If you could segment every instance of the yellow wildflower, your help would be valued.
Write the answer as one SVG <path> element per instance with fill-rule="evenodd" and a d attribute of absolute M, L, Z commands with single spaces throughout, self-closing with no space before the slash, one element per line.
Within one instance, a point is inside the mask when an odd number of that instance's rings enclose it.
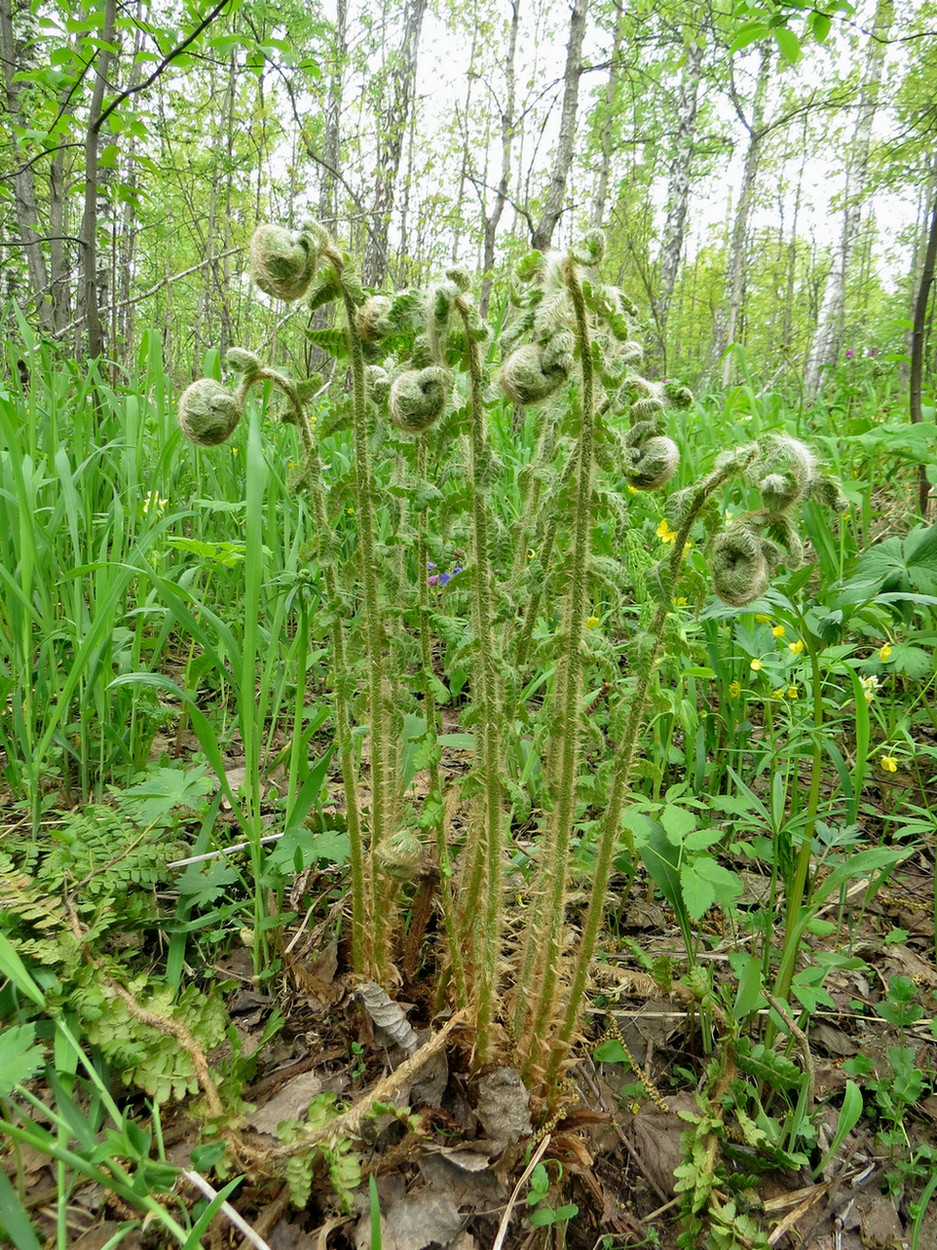
<path fill-rule="evenodd" d="M 734 699 L 739 697 L 741 690 L 740 682 L 734 681 L 730 683 L 728 690 L 730 698 Z"/>
<path fill-rule="evenodd" d="M 785 694 L 785 690 L 782 686 L 772 691 L 772 698 L 777 699 L 783 699 Z"/>
<path fill-rule="evenodd" d="M 788 644 L 788 648 L 794 655 L 798 655 L 802 653 L 804 649 L 804 641 L 798 639 Z"/>
<path fill-rule="evenodd" d="M 884 755 L 880 759 L 880 764 L 883 770 L 893 773 L 897 772 L 898 763 L 895 757 Z"/>
<path fill-rule="evenodd" d="M 600 618 L 594 615 L 591 615 L 586 619 L 585 624 L 586 628 L 593 629 L 599 627 L 600 623 Z"/>
<path fill-rule="evenodd" d="M 771 621 L 771 617 L 768 615 L 759 613 L 755 615 L 755 622 L 762 624 L 769 624 Z"/>
<path fill-rule="evenodd" d="M 662 542 L 669 544 L 673 543 L 676 537 L 676 532 L 671 529 L 666 519 L 662 519 L 659 524 L 655 532 Z"/>
<path fill-rule="evenodd" d="M 779 639 L 785 636 L 786 631 L 784 625 L 777 625 L 772 628 L 772 636 Z"/>
<path fill-rule="evenodd" d="M 152 507 L 156 512 L 161 513 L 167 505 L 168 500 L 160 497 L 157 491 L 150 491 L 144 500 L 142 509 L 144 514 L 147 515 Z"/>
<path fill-rule="evenodd" d="M 763 667 L 762 663 L 760 659 L 755 658 L 751 660 L 750 665 L 750 669 L 754 672 L 760 671 Z"/>
<path fill-rule="evenodd" d="M 891 645 L 886 642 L 879 650 L 878 654 L 880 661 L 884 663 L 888 661 L 892 653 L 893 649 Z"/>
<path fill-rule="evenodd" d="M 680 596 L 675 599 L 675 606 L 682 607 L 687 606 L 687 598 L 684 596 Z"/>
<path fill-rule="evenodd" d="M 866 702 L 871 702 L 875 696 L 880 683 L 878 676 L 873 675 L 859 678 Z"/>
<path fill-rule="evenodd" d="M 346 513 L 349 515 L 354 515 L 356 509 L 352 506 L 348 506 L 346 509 Z"/>
<path fill-rule="evenodd" d="M 798 687 L 795 685 L 790 685 L 787 690 L 787 697 L 790 699 L 797 699 L 799 695 Z"/>

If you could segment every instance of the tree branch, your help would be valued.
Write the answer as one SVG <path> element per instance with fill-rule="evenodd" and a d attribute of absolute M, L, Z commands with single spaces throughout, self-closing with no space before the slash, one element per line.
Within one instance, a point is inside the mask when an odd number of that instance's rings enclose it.
<path fill-rule="evenodd" d="M 145 90 L 165 71 L 168 66 L 186 50 L 227 6 L 230 0 L 219 0 L 215 7 L 182 42 L 168 54 L 145 80 L 124 90 L 104 109 L 93 125 L 93 130 L 99 133 L 103 124 L 112 113 L 132 95 Z"/>
<path fill-rule="evenodd" d="M 102 316 L 138 303 L 150 297 L 166 286 L 222 259 L 243 251 L 243 247 L 237 246 L 211 257 L 176 274 L 163 279 L 141 294 L 99 309 Z M 61 338 L 84 323 L 87 316 L 83 315 L 57 331 L 52 337 Z"/>

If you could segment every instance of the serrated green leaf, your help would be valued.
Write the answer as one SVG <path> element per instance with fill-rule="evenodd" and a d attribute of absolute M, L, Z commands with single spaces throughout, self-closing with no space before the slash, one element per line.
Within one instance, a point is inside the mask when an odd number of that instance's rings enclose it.
<path fill-rule="evenodd" d="M 7 1025 L 0 1034 L 0 1097 L 9 1094 L 15 1085 L 23 1083 L 33 1078 L 44 1067 L 45 1059 L 42 1047 L 33 1045 L 35 1038 L 35 1027 L 32 1023 L 23 1025 Z"/>
<path fill-rule="evenodd" d="M 686 809 L 669 803 L 663 809 L 660 815 L 660 822 L 665 830 L 668 838 L 675 846 L 680 846 L 688 834 L 695 830 L 697 822 L 695 815 Z"/>

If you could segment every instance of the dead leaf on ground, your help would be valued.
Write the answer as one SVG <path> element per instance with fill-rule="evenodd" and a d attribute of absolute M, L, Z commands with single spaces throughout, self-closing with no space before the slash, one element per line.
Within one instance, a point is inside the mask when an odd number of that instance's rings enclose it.
<path fill-rule="evenodd" d="M 532 1128 L 529 1111 L 529 1093 L 524 1086 L 519 1073 L 514 1069 L 504 1066 L 489 1072 L 479 1080 L 476 1113 L 484 1131 L 488 1138 L 499 1144 L 500 1149 L 530 1134 Z"/>
<path fill-rule="evenodd" d="M 846 1034 L 842 1029 L 824 1022 L 820 1022 L 813 1025 L 810 1032 L 811 1047 L 817 1046 L 831 1056 L 838 1057 L 850 1057 L 856 1054 L 859 1048 L 857 1043 Z"/>
<path fill-rule="evenodd" d="M 395 1237 L 398 1250 L 423 1250 L 434 1242 L 445 1247 L 460 1233 L 464 1222 L 451 1196 L 425 1188 L 408 1194 L 398 1202 L 391 1205 L 385 1214 Z"/>
<path fill-rule="evenodd" d="M 872 1193 L 861 1194 L 857 1201 L 857 1206 L 860 1222 L 860 1241 L 865 1250 L 904 1250 L 905 1243 L 901 1222 L 891 1201 L 885 1196 Z"/>
<path fill-rule="evenodd" d="M 278 1125 L 286 1120 L 303 1120 L 313 1099 L 322 1092 L 323 1086 L 321 1078 L 313 1072 L 305 1072 L 287 1082 L 277 1094 L 261 1107 L 244 1117 L 245 1123 L 256 1131 L 265 1133 L 275 1136 Z"/>
<path fill-rule="evenodd" d="M 435 1191 L 448 1195 L 458 1208 L 469 1211 L 488 1210 L 496 1208 L 506 1198 L 506 1191 L 489 1167 L 487 1157 L 469 1152 L 452 1152 L 427 1155 L 419 1161 L 420 1172 L 428 1186 Z"/>
<path fill-rule="evenodd" d="M 114 1221 L 106 1220 L 79 1237 L 75 1242 L 71 1243 L 70 1250 L 102 1250 L 121 1230 L 123 1225 Z M 139 1250 L 141 1243 L 138 1233 L 132 1230 L 120 1241 L 120 1245 L 126 1250 Z"/>
<path fill-rule="evenodd" d="M 887 947 L 888 953 L 883 965 L 882 971 L 887 983 L 892 976 L 901 975 L 909 978 L 919 986 L 933 987 L 937 982 L 937 971 L 932 964 L 921 958 L 914 950 L 904 945 L 899 944 Z"/>
<path fill-rule="evenodd" d="M 690 1094 L 678 1094 L 664 1100 L 675 1114 L 667 1115 L 657 1111 L 643 1111 L 634 1117 L 629 1132 L 629 1136 L 641 1162 L 642 1169 L 662 1192 L 672 1196 L 674 1192 L 675 1170 L 684 1160 L 685 1153 L 682 1147 L 682 1137 L 687 1129 L 687 1123 L 676 1114 L 681 1110 L 697 1112 L 698 1108 L 694 1097 Z"/>
<path fill-rule="evenodd" d="M 378 1041 L 386 1045 L 396 1044 L 401 1047 L 408 1057 L 415 1053 L 419 1045 L 417 1035 L 407 1019 L 403 1005 L 391 999 L 375 981 L 368 981 L 358 986 L 355 992 L 357 998 L 362 1004 L 375 1027 L 375 1033 Z"/>
<path fill-rule="evenodd" d="M 317 1236 L 304 1231 L 300 1226 L 288 1219 L 280 1219 L 265 1239 L 271 1250 L 318 1250 L 319 1244 Z"/>

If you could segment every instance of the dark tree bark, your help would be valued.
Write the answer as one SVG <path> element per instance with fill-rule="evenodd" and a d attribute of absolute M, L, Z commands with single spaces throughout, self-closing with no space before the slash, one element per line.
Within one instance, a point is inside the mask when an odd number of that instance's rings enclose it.
<path fill-rule="evenodd" d="M 371 225 L 363 266 L 363 276 L 366 286 L 380 286 L 387 272 L 388 264 L 387 232 L 395 201 L 396 187 L 404 143 L 411 119 L 420 36 L 427 0 L 406 0 L 401 46 L 393 57 L 389 92 L 378 120 L 377 152 L 377 167 L 374 197 L 371 212 Z"/>
<path fill-rule="evenodd" d="M 556 224 L 563 210 L 569 173 L 574 152 L 580 80 L 582 75 L 582 53 L 589 0 L 573 0 L 564 77 L 564 89 L 557 154 L 549 187 L 540 220 L 532 231 L 531 244 L 536 250 L 545 251 L 550 247 Z"/>
<path fill-rule="evenodd" d="M 927 245 L 919 283 L 914 303 L 909 388 L 910 418 L 911 422 L 921 422 L 922 416 L 923 365 L 928 312 L 937 261 L 937 198 L 935 198 L 932 209 Z M 921 515 L 926 517 L 929 489 L 925 468 L 922 464 L 919 471 L 918 502 Z"/>
<path fill-rule="evenodd" d="M 101 30 L 101 43 L 95 56 L 94 79 L 84 146 L 84 194 L 82 220 L 79 234 L 81 249 L 79 288 L 79 305 L 84 317 L 87 354 L 93 358 L 104 353 L 104 334 L 99 309 L 98 268 L 98 247 L 99 147 L 100 131 L 104 114 L 104 95 L 114 55 L 111 49 L 115 40 L 116 0 L 105 0 L 104 18 Z"/>
<path fill-rule="evenodd" d="M 505 70 L 505 103 L 501 113 L 501 173 L 491 212 L 485 214 L 483 266 L 484 275 L 479 305 L 480 315 L 486 318 L 492 289 L 497 231 L 506 202 L 511 177 L 516 105 L 516 70 L 515 66 L 520 7 L 519 0 L 512 0 L 508 45 Z"/>

